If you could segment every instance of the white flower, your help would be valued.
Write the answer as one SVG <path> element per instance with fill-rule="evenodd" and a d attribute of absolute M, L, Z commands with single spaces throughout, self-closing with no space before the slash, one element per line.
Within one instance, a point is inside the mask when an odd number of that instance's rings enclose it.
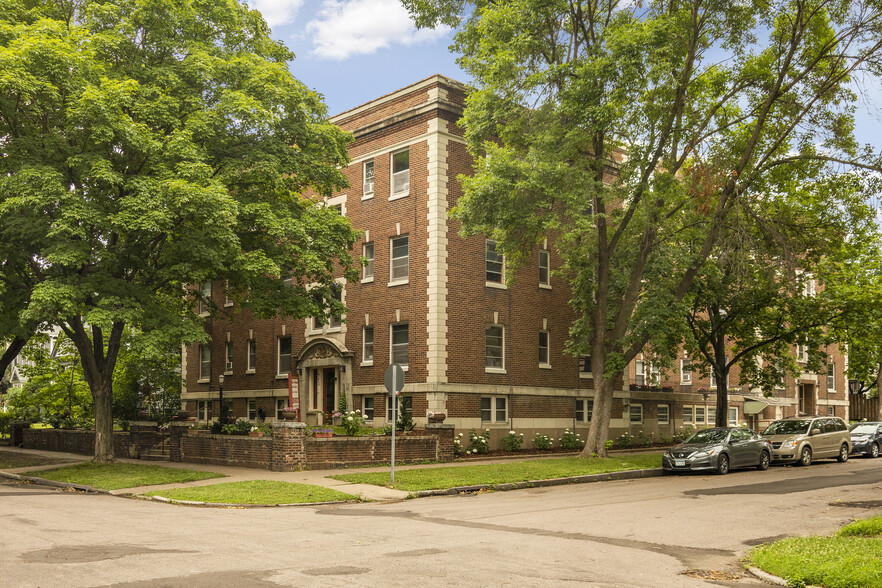
<path fill-rule="evenodd" d="M 513 431 L 509 431 L 509 435 L 515 435 L 515 431 L 511 430 Z"/>

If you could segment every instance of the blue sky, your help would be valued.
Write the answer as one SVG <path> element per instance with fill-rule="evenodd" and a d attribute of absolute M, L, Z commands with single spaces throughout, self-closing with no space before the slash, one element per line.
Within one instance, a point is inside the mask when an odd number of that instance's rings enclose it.
<path fill-rule="evenodd" d="M 260 10 L 271 27 L 275 38 L 284 42 L 298 57 L 289 65 L 294 75 L 308 86 L 323 95 L 329 111 L 333 115 L 437 73 L 468 83 L 471 79 L 457 66 L 455 56 L 448 51 L 453 37 L 450 30 L 416 30 L 399 0 L 246 0 L 251 7 Z M 882 141 L 882 121 L 879 108 L 882 103 L 882 86 L 878 79 L 865 80 L 870 104 L 862 104 L 857 115 L 856 133 L 859 142 L 880 145 Z"/>

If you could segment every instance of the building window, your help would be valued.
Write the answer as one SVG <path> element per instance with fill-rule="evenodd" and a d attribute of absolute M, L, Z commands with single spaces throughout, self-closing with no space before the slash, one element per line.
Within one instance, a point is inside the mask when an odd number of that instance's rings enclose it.
<path fill-rule="evenodd" d="M 549 337 L 547 331 L 539 331 L 539 365 L 542 367 L 550 367 L 549 354 Z"/>
<path fill-rule="evenodd" d="M 629 407 L 630 424 L 643 424 L 643 408 L 642 404 L 637 404 L 631 403 Z"/>
<path fill-rule="evenodd" d="M 373 365 L 374 334 L 374 330 L 372 326 L 363 326 L 363 333 L 362 358 L 362 365 Z"/>
<path fill-rule="evenodd" d="M 484 422 L 495 422 L 497 423 L 508 421 L 507 408 L 507 397 L 481 397 L 481 420 Z"/>
<path fill-rule="evenodd" d="M 660 425 L 666 425 L 670 423 L 670 416 L 669 405 L 665 404 L 658 404 L 657 407 L 657 423 Z"/>
<path fill-rule="evenodd" d="M 374 193 L 374 160 L 373 159 L 364 162 L 363 171 L 363 197 L 372 197 Z"/>
<path fill-rule="evenodd" d="M 278 351 L 277 374 L 280 375 L 287 375 L 290 371 L 292 355 L 292 338 L 288 336 L 278 338 Z"/>
<path fill-rule="evenodd" d="M 288 405 L 288 399 L 276 399 L 276 419 L 281 420 L 283 419 L 282 415 L 282 411 L 286 409 Z"/>
<path fill-rule="evenodd" d="M 693 406 L 689 405 L 685 405 L 683 408 L 683 420 L 684 424 L 689 423 L 694 423 L 694 413 Z"/>
<path fill-rule="evenodd" d="M 591 355 L 579 355 L 579 377 L 592 377 L 592 365 L 591 367 L 592 360 Z"/>
<path fill-rule="evenodd" d="M 687 358 L 680 359 L 680 366 L 681 384 L 692 384 L 692 369 L 691 358 Z"/>
<path fill-rule="evenodd" d="M 783 362 L 780 358 L 775 361 L 774 367 L 777 376 L 776 380 L 775 389 L 785 389 L 785 372 Z"/>
<path fill-rule="evenodd" d="M 489 284 L 495 284 L 502 285 L 504 281 L 504 276 L 503 272 L 504 264 L 504 258 L 502 254 L 497 251 L 497 243 L 487 238 L 485 250 L 486 282 Z"/>
<path fill-rule="evenodd" d="M 248 339 L 248 358 L 247 371 L 253 373 L 256 368 L 256 340 L 252 339 Z"/>
<path fill-rule="evenodd" d="M 728 422 L 729 426 L 738 426 L 738 407 L 728 407 Z"/>
<path fill-rule="evenodd" d="M 697 424 L 705 424 L 705 406 L 694 406 L 693 408 L 695 416 L 694 423 Z"/>
<path fill-rule="evenodd" d="M 830 416 L 835 416 L 835 406 L 828 406 L 827 409 L 827 415 Z"/>
<path fill-rule="evenodd" d="M 208 401 L 197 401 L 197 419 L 203 421 L 208 421 Z"/>
<path fill-rule="evenodd" d="M 230 307 L 234 305 L 232 298 L 230 298 L 230 293 L 229 282 L 230 281 L 226 280 L 224 286 L 224 295 L 225 299 L 224 306 L 226 307 Z"/>
<path fill-rule="evenodd" d="M 374 278 L 374 242 L 363 243 L 363 256 L 366 264 L 363 267 L 363 273 L 362 282 L 372 282 Z"/>
<path fill-rule="evenodd" d="M 716 407 L 707 407 L 707 425 L 715 425 L 716 421 Z"/>
<path fill-rule="evenodd" d="M 593 399 L 576 399 L 576 414 L 575 418 L 577 422 L 590 422 L 593 412 Z"/>
<path fill-rule="evenodd" d="M 386 397 L 386 419 L 389 423 L 393 422 L 392 406 L 393 398 L 397 398 L 398 402 L 398 419 L 400 420 L 407 417 L 412 417 L 412 396 L 401 396 L 395 397 L 390 395 Z"/>
<path fill-rule="evenodd" d="M 233 369 L 233 345 L 232 341 L 227 341 L 225 345 L 225 373 L 232 373 Z"/>
<path fill-rule="evenodd" d="M 248 420 L 256 420 L 257 416 L 257 412 L 256 401 L 255 399 L 248 399 L 247 404 L 247 409 L 248 417 L 247 415 Z"/>
<path fill-rule="evenodd" d="M 830 357 L 827 364 L 827 390 L 830 392 L 835 392 L 835 365 Z"/>
<path fill-rule="evenodd" d="M 199 379 L 201 381 L 211 381 L 211 349 L 210 345 L 199 345 L 200 358 Z"/>
<path fill-rule="evenodd" d="M 329 320 L 329 329 L 333 329 L 337 330 L 341 329 L 342 325 L 342 315 L 332 315 Z M 340 284 L 335 284 L 333 287 L 333 299 L 338 302 L 342 302 L 342 297 L 343 289 Z"/>
<path fill-rule="evenodd" d="M 392 194 L 390 198 L 401 197 L 406 196 L 409 191 L 409 181 L 410 177 L 409 162 L 409 148 L 392 154 Z"/>
<path fill-rule="evenodd" d="M 374 417 L 374 397 L 363 397 L 363 407 L 362 411 L 363 417 L 366 421 L 373 421 Z"/>
<path fill-rule="evenodd" d="M 485 331 L 485 371 L 502 371 L 505 369 L 504 362 L 504 327 L 497 325 L 489 325 Z"/>
<path fill-rule="evenodd" d="M 550 258 L 548 250 L 539 250 L 539 286 L 550 287 Z"/>
<path fill-rule="evenodd" d="M 390 353 L 391 363 L 396 363 L 404 367 L 409 364 L 409 351 L 408 347 L 409 339 L 409 327 L 408 323 L 391 325 L 391 335 L 390 342 L 391 348 Z"/>
<path fill-rule="evenodd" d="M 804 363 L 808 361 L 808 345 L 798 344 L 796 352 L 796 361 Z"/>
<path fill-rule="evenodd" d="M 197 307 L 198 314 L 201 316 L 207 316 L 210 312 L 210 303 L 212 296 L 212 283 L 208 281 L 201 284 L 201 295 Z"/>
<path fill-rule="evenodd" d="M 709 387 L 713 389 L 717 388 L 717 380 L 715 372 L 712 367 L 710 374 L 710 380 Z M 729 387 L 729 375 L 727 371 L 726 378 L 726 386 Z M 727 355 L 724 360 L 728 366 L 729 359 Z"/>
<path fill-rule="evenodd" d="M 390 284 L 405 283 L 409 280 L 409 236 L 408 235 L 397 237 L 391 239 L 390 278 Z"/>
<path fill-rule="evenodd" d="M 635 384 L 638 386 L 644 386 L 646 383 L 645 365 L 644 361 L 640 360 L 635 360 Z"/>

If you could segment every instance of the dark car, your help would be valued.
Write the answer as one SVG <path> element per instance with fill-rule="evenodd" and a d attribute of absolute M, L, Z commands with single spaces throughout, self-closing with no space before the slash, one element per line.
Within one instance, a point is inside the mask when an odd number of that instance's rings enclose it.
<path fill-rule="evenodd" d="M 760 470 L 767 470 L 771 461 L 772 449 L 770 443 L 752 430 L 741 428 L 720 427 L 700 430 L 680 444 L 671 448 L 663 454 L 663 469 L 668 472 L 713 471 L 719 474 L 726 474 L 731 468 L 754 467 Z"/>
<path fill-rule="evenodd" d="M 880 444 L 882 444 L 882 423 L 876 422 L 859 422 L 851 425 L 850 430 L 852 445 L 852 453 L 857 454 L 862 454 L 868 457 L 875 458 L 879 456 Z"/>

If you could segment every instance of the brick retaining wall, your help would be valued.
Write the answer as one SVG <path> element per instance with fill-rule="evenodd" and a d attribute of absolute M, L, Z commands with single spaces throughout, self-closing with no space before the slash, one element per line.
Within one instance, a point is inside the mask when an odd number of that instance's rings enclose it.
<path fill-rule="evenodd" d="M 273 447 L 273 437 L 257 438 L 242 436 L 199 434 L 185 434 L 180 437 L 181 444 L 180 451 L 181 461 L 188 463 L 210 464 L 271 470 Z"/>

